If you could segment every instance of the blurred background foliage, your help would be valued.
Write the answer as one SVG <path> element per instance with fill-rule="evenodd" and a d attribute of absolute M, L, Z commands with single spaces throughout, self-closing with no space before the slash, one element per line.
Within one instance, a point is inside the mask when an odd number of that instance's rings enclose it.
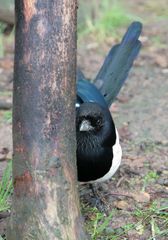
<path fill-rule="evenodd" d="M 117 36 L 118 30 L 120 27 L 127 26 L 131 21 L 140 20 L 140 18 L 130 13 L 129 12 L 124 3 L 124 1 L 110 0 L 102 0 L 104 1 L 98 0 L 87 1 L 80 0 L 82 1 L 79 1 L 78 24 L 78 37 L 79 39 L 85 35 L 92 34 L 97 37 L 98 40 L 102 40 L 110 35 Z"/>
<path fill-rule="evenodd" d="M 117 39 L 120 35 L 118 30 L 123 26 L 127 26 L 131 21 L 136 20 L 140 20 L 140 18 L 136 16 L 129 12 L 126 6 L 126 1 L 120 0 L 119 1 L 115 0 L 78 0 L 78 28 L 77 26 L 78 34 L 78 42 L 88 37 L 92 36 L 98 41 L 104 41 L 105 38 L 111 36 L 115 37 Z M 0 21 L 1 19 L 0 26 L 0 57 L 3 57 L 4 53 L 3 33 L 6 27 L 3 21 L 8 22 L 6 23 L 11 24 L 14 20 L 14 0 L 0 0 Z M 7 39 L 5 36 L 5 41 Z"/>
<path fill-rule="evenodd" d="M 128 26 L 130 22 L 138 20 L 143 22 L 142 18 L 136 15 L 132 12 L 130 12 L 130 6 L 132 3 L 132 1 L 120 0 L 78 0 L 78 40 L 79 42 L 86 37 L 94 36 L 97 41 L 104 41 L 107 37 L 112 36 L 117 40 L 120 36 L 120 29 L 123 27 Z M 159 18 L 163 18 L 168 17 L 168 7 L 167 9 L 168 0 L 163 0 L 159 1 L 147 0 L 145 3 L 145 8 L 149 10 L 151 13 L 149 20 L 152 19 L 153 14 Z M 0 0 L 0 20 L 10 23 L 14 22 L 14 0 Z M 2 36 L 0 36 L 0 57 L 2 57 L 4 53 Z M 4 32 L 5 24 L 1 22 L 0 25 L 0 33 Z M 134 3 L 140 8 L 141 6 L 141 2 L 142 1 L 138 0 Z"/>

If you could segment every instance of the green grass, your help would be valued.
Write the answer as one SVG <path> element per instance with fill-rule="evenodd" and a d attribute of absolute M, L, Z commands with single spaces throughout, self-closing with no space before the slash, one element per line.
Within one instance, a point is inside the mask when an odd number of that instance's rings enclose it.
<path fill-rule="evenodd" d="M 138 20 L 138 18 L 137 17 L 130 14 L 129 14 L 122 4 L 117 1 L 105 0 L 101 2 L 97 8 L 99 12 L 98 16 L 93 19 L 90 15 L 87 15 L 85 19 L 83 19 L 83 23 L 80 23 L 78 26 L 79 39 L 85 35 L 90 34 L 95 34 L 97 39 L 102 40 L 107 37 L 110 36 L 115 36 L 115 38 L 118 34 L 118 29 L 124 26 L 127 26 L 130 22 L 134 20 Z"/>
<path fill-rule="evenodd" d="M 12 161 L 9 161 L 5 170 L 2 178 L 0 182 L 0 212 L 4 211 L 8 211 L 6 210 L 10 209 L 10 205 L 8 201 L 9 197 L 11 194 L 13 189 L 12 182 L 11 173 L 12 175 Z"/>
<path fill-rule="evenodd" d="M 3 116 L 4 121 L 8 123 L 12 123 L 12 111 L 10 110 L 8 111 L 4 111 Z"/>
<path fill-rule="evenodd" d="M 154 171 L 149 171 L 145 176 L 143 180 L 143 184 L 142 191 L 145 191 L 146 187 L 151 183 L 154 183 L 159 177 L 159 175 Z"/>
<path fill-rule="evenodd" d="M 10 91 L 0 91 L 0 96 L 2 97 L 7 96 L 8 97 L 12 97 L 12 92 Z"/>
<path fill-rule="evenodd" d="M 168 205 L 160 208 L 158 202 L 154 201 L 149 208 L 145 209 L 146 210 L 136 209 L 134 213 L 134 214 L 137 218 L 145 230 L 145 227 L 150 227 L 151 231 L 151 237 L 148 239 L 152 239 L 151 240 L 157 237 L 157 238 L 163 236 L 168 236 Z"/>
<path fill-rule="evenodd" d="M 82 208 L 82 212 L 86 219 L 85 224 L 87 232 L 91 235 L 91 240 L 118 240 L 127 238 L 128 231 L 134 230 L 140 235 L 144 234 L 147 229 L 150 229 L 151 235 L 147 240 L 152 240 L 156 238 L 157 239 L 163 236 L 168 236 L 168 205 L 159 206 L 162 205 L 158 202 L 154 201 L 150 203 L 149 202 L 148 206 L 144 206 L 139 204 L 132 212 L 126 211 L 128 216 L 133 216 L 135 220 L 132 222 L 125 224 L 121 227 L 113 229 L 111 228 L 111 224 L 115 217 L 115 220 L 120 213 L 121 216 L 121 211 L 114 208 L 111 213 L 107 216 L 99 211 L 97 208 L 93 208 L 83 205 Z M 12 183 L 11 175 L 12 171 L 12 161 L 10 161 L 7 166 L 5 170 L 2 178 L 0 182 L 0 211 L 6 211 L 10 209 L 9 198 L 13 190 Z M 147 182 L 156 180 L 158 176 L 155 172 L 151 171 L 145 176 Z"/>
<path fill-rule="evenodd" d="M 107 227 L 110 225 L 113 215 L 115 211 L 113 211 L 108 215 L 110 216 L 105 216 L 105 214 L 101 213 L 96 207 L 92 208 L 91 207 L 83 206 L 82 209 L 83 214 L 86 216 L 87 216 L 86 225 L 86 230 L 89 234 L 91 236 L 91 240 L 95 240 L 100 239 L 105 236 L 104 233 Z"/>
<path fill-rule="evenodd" d="M 5 25 L 4 23 L 0 22 L 0 58 L 4 56 L 4 50 L 3 37 L 3 32 Z"/>
<path fill-rule="evenodd" d="M 113 216 L 117 217 L 117 215 L 122 214 L 115 208 L 107 217 L 102 213 L 101 213 L 95 208 L 83 207 L 83 213 L 86 218 L 86 230 L 90 235 L 92 240 L 114 240 L 127 239 L 127 235 L 129 231 L 134 230 L 140 235 L 145 234 L 146 230 L 150 229 L 151 235 L 147 240 L 151 240 L 157 237 L 168 236 L 168 205 L 164 207 L 159 207 L 158 203 L 154 201 L 150 205 L 149 207 L 139 206 L 132 212 L 127 212 L 129 216 L 131 214 L 135 219 L 134 223 L 123 224 L 123 226 L 118 228 L 112 229 L 109 224 L 114 221 Z"/>

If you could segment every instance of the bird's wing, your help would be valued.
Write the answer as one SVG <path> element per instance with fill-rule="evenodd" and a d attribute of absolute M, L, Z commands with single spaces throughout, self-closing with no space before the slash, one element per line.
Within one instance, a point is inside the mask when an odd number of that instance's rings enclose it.
<path fill-rule="evenodd" d="M 122 40 L 121 43 L 115 46 L 111 49 L 104 62 L 95 80 L 95 84 L 100 91 L 104 97 L 108 105 L 109 107 L 113 101 L 114 101 L 120 90 L 126 79 L 134 61 L 141 47 L 141 43 L 138 39 L 141 33 L 142 28 L 142 24 L 138 22 L 133 22 L 129 27 Z"/>
<path fill-rule="evenodd" d="M 77 71 L 77 79 L 78 77 L 77 84 L 77 103 L 80 104 L 83 102 L 95 102 L 99 104 L 104 107 L 107 107 L 107 104 L 104 98 L 98 89 L 90 82 L 80 77 L 83 76 L 84 78 L 84 75 L 78 75 L 79 73 L 79 71 Z M 80 72 L 81 74 L 81 71 Z"/>
<path fill-rule="evenodd" d="M 77 67 L 76 73 L 77 81 L 83 80 L 86 79 L 83 73 L 79 67 Z"/>

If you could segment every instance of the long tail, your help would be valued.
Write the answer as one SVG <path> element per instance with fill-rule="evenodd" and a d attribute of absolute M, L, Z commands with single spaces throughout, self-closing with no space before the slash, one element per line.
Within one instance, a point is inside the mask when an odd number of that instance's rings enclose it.
<path fill-rule="evenodd" d="M 108 105 L 110 106 L 113 101 L 114 101 L 120 90 L 126 79 L 135 59 L 138 54 L 141 47 L 141 43 L 138 39 L 141 33 L 142 28 L 142 24 L 138 22 L 133 22 L 129 27 L 122 40 L 120 44 L 116 45 L 111 49 L 104 62 L 94 82 L 97 87 L 100 91 L 104 97 Z"/>

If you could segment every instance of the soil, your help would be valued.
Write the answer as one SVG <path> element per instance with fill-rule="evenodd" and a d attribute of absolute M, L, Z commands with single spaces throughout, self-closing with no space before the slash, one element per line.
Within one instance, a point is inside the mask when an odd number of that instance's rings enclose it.
<path fill-rule="evenodd" d="M 101 189 L 100 193 L 104 200 L 107 212 L 109 212 L 113 209 L 118 209 L 117 214 L 113 215 L 113 220 L 111 224 L 112 229 L 116 229 L 127 223 L 134 223 L 138 220 L 131 214 L 136 208 L 145 209 L 151 205 L 153 201 L 157 202 L 158 206 L 168 206 L 168 136 L 168 46 L 167 42 L 168 36 L 168 16 L 159 17 L 166 7 L 167 0 L 158 1 L 153 7 L 150 1 L 140 0 L 136 1 L 130 0 L 128 5 L 126 0 L 124 2 L 129 11 L 143 19 L 143 32 L 141 39 L 143 46 L 140 54 L 137 59 L 125 85 L 122 89 L 116 101 L 111 107 L 112 115 L 119 131 L 123 153 L 123 157 L 121 167 L 112 180 L 97 186 L 97 188 Z M 101 65 L 104 58 L 111 46 L 116 42 L 115 38 L 106 39 L 103 43 L 98 43 L 93 38 L 83 39 L 78 45 L 78 64 L 84 72 L 88 78 L 93 79 Z M 10 103 L 12 99 L 13 53 L 13 44 L 5 43 L 5 57 L 0 60 L 0 100 Z M 10 120 L 5 117 L 7 111 L 0 109 L 0 178 L 6 165 L 7 160 L 12 158 L 12 125 Z M 139 240 L 150 239 L 151 233 L 150 227 L 146 227 L 143 231 L 133 230 L 128 231 L 125 236 L 118 239 Z M 90 205 L 96 204 L 91 202 L 92 198 L 92 192 L 85 187 L 81 187 L 81 200 Z M 6 218 L 0 217 L 0 233 L 4 233 L 4 222 Z M 156 239 L 166 240 L 168 236 L 163 236 Z M 124 33 L 125 27 L 120 31 Z"/>

